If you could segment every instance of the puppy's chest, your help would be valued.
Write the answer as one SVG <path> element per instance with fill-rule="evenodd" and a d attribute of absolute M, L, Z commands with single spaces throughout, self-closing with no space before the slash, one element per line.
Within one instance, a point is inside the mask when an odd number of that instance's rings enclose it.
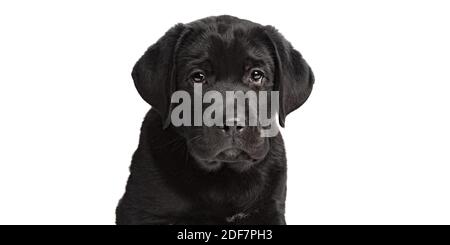
<path fill-rule="evenodd" d="M 258 211 L 258 205 L 251 206 L 245 207 L 237 206 L 232 204 L 218 203 L 211 202 L 207 205 L 198 206 L 194 208 L 189 210 L 185 210 L 185 212 L 179 216 L 178 223 L 183 223 L 190 224 L 193 220 L 198 224 L 230 224 L 239 223 L 246 219 L 255 215 Z"/>
<path fill-rule="evenodd" d="M 226 207 L 235 209 L 244 208 L 251 206 L 258 201 L 262 191 L 258 188 L 248 189 L 244 189 L 237 190 L 229 190 L 211 189 L 200 194 L 203 203 L 211 207 L 219 207 L 224 208 Z"/>
<path fill-rule="evenodd" d="M 228 218 L 232 221 L 241 217 L 247 216 L 247 213 L 256 208 L 259 202 L 262 195 L 257 189 L 234 191 L 233 192 L 227 191 L 215 190 L 213 189 L 209 191 L 202 194 L 201 203 L 202 208 L 206 214 L 220 215 L 224 218 Z M 236 217 L 232 218 L 230 217 L 237 215 Z"/>

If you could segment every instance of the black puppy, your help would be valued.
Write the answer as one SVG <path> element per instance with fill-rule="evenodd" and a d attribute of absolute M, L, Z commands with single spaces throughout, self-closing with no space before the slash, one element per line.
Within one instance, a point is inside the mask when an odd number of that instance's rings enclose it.
<path fill-rule="evenodd" d="M 174 106 L 170 99 L 173 92 L 180 90 L 193 94 L 195 83 L 201 83 L 204 91 L 279 91 L 279 124 L 284 127 L 285 117 L 304 103 L 310 95 L 314 81 L 313 73 L 299 52 L 294 49 L 275 28 L 228 16 L 207 17 L 188 24 L 179 24 L 169 30 L 156 44 L 152 45 L 135 65 L 132 74 L 138 93 L 153 107 L 145 117 L 141 130 L 139 145 L 133 157 L 126 191 L 116 210 L 116 224 L 285 224 L 286 166 L 284 143 L 279 133 L 274 137 L 260 137 L 261 127 L 255 126 L 242 127 L 236 126 L 187 126 L 175 127 L 171 122 L 171 112 Z"/>

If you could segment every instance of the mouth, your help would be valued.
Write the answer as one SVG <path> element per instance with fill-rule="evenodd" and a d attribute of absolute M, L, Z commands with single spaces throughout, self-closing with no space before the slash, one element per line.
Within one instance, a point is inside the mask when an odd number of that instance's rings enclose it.
<path fill-rule="evenodd" d="M 236 148 L 231 148 L 223 151 L 216 155 L 215 159 L 214 160 L 227 163 L 244 162 L 256 162 L 258 159 L 253 158 L 246 152 L 240 149 Z"/>
<path fill-rule="evenodd" d="M 252 154 L 242 149 L 237 148 L 233 147 L 220 151 L 215 156 L 205 159 L 201 159 L 197 158 L 199 161 L 200 165 L 204 168 L 209 172 L 218 171 L 222 169 L 230 169 L 238 172 L 242 172 L 247 170 L 251 168 L 256 165 L 264 159 L 264 156 L 258 157 L 252 156 Z"/>

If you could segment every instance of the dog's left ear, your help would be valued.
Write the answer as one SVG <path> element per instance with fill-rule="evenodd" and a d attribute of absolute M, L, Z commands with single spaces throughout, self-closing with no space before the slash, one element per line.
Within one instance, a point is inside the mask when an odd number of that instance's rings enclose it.
<path fill-rule="evenodd" d="M 285 124 L 285 119 L 288 114 L 301 106 L 308 98 L 312 90 L 314 82 L 314 77 L 313 72 L 300 53 L 292 47 L 292 45 L 272 26 L 265 26 L 264 31 L 270 42 L 275 62 L 275 77 L 274 90 L 279 90 L 279 123 L 283 128 Z"/>

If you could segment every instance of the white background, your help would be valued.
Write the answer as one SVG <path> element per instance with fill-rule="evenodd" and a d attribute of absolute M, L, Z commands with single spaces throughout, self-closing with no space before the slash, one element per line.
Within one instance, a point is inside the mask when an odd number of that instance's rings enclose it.
<path fill-rule="evenodd" d="M 286 218 L 289 224 L 450 224 L 450 148 L 450 66 L 450 9 L 446 1 L 246 1 L 164 1 L 1 1 L 0 9 L 0 224 L 114 224 L 116 203 L 123 193 L 132 153 L 137 146 L 140 124 L 149 107 L 136 93 L 130 74 L 135 61 L 169 28 L 179 22 L 188 22 L 211 15 L 228 14 L 276 26 L 304 56 L 315 72 L 316 84 L 311 97 L 303 107 L 289 116 L 283 133 L 286 143 L 289 172 Z"/>

